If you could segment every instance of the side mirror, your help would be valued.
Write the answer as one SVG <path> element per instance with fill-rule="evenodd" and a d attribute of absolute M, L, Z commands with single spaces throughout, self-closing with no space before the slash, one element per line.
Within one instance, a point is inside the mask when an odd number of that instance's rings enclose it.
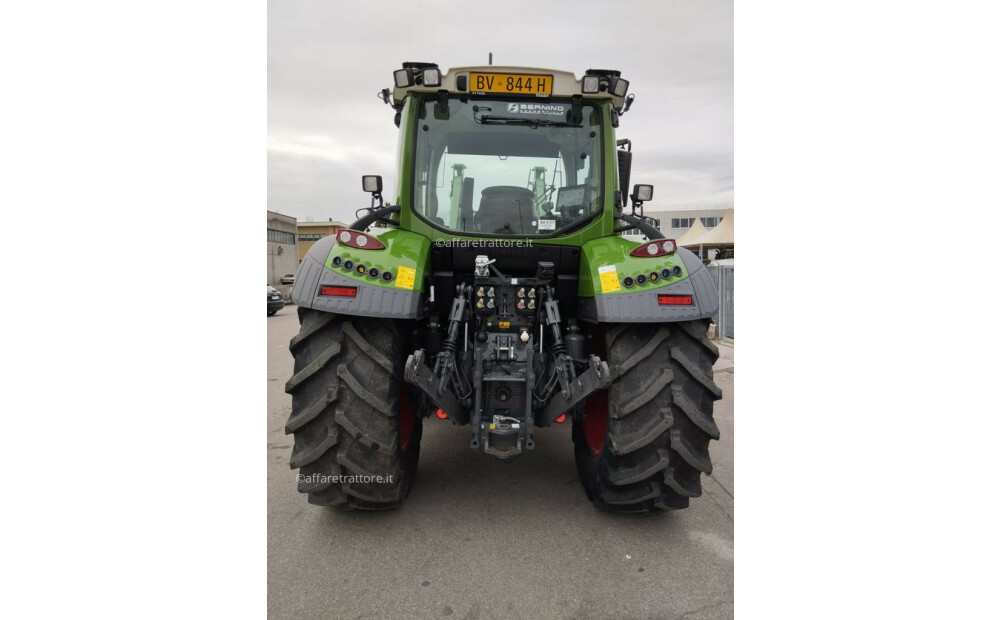
<path fill-rule="evenodd" d="M 363 190 L 368 193 L 375 195 L 381 194 L 382 190 L 382 179 L 380 175 L 366 175 L 362 177 L 363 185 Z"/>
<path fill-rule="evenodd" d="M 619 178 L 619 186 L 623 195 L 629 184 L 632 159 L 632 152 L 621 149 L 616 150 L 618 160 Z"/>

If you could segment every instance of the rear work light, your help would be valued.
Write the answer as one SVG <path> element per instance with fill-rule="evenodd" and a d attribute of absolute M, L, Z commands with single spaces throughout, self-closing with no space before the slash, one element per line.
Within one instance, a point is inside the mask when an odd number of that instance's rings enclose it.
<path fill-rule="evenodd" d="M 326 286 L 322 286 L 320 290 L 320 296 L 327 296 L 350 297 L 356 297 L 357 293 L 357 287 Z"/>
<path fill-rule="evenodd" d="M 638 246 L 630 252 L 630 256 L 643 257 L 654 257 L 672 254 L 676 252 L 676 244 L 674 240 L 655 240 Z"/>
<path fill-rule="evenodd" d="M 359 249 L 368 250 L 380 250 L 386 247 L 376 237 L 360 232 L 344 228 L 336 230 L 335 235 L 337 242 L 343 245 Z"/>
<path fill-rule="evenodd" d="M 692 305 L 693 301 L 691 296 L 658 295 L 658 305 Z"/>

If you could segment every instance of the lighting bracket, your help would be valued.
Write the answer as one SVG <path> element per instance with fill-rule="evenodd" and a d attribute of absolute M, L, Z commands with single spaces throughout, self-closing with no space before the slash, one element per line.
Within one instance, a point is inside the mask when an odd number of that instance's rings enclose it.
<path fill-rule="evenodd" d="M 437 95 L 437 101 L 435 105 L 435 118 L 442 120 L 446 120 L 450 117 L 450 112 L 448 104 L 449 100 L 449 95 L 448 91 L 444 89 L 439 89 Z"/>
<path fill-rule="evenodd" d="M 583 116 L 582 109 L 583 99 L 582 95 L 578 94 L 571 97 L 571 122 L 575 124 L 580 124 L 583 120 Z"/>

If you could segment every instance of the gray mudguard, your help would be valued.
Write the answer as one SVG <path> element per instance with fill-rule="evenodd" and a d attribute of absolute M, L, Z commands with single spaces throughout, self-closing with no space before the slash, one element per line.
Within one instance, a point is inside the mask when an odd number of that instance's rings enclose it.
<path fill-rule="evenodd" d="M 332 235 L 321 239 L 312 246 L 300 265 L 291 292 L 292 301 L 302 307 L 340 314 L 402 319 L 421 318 L 427 314 L 427 295 L 421 292 L 364 283 L 326 268 L 325 264 L 336 242 Z M 321 286 L 340 286 L 357 287 L 357 297 L 332 297 L 319 295 Z"/>
<path fill-rule="evenodd" d="M 672 285 L 644 289 L 637 286 L 635 292 L 579 298 L 578 313 L 580 319 L 592 322 L 678 322 L 711 317 L 716 314 L 719 304 L 717 288 L 713 279 L 698 257 L 684 247 L 676 251 L 684 264 L 689 277 Z M 657 300 L 657 295 L 691 295 L 694 303 L 686 306 L 660 306 Z"/>

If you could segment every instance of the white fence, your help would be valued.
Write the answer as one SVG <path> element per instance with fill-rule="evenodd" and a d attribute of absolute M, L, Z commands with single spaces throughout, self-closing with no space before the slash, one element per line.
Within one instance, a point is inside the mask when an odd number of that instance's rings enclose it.
<path fill-rule="evenodd" d="M 716 325 L 716 339 L 726 339 L 730 340 L 734 339 L 734 265 L 712 265 L 708 268 L 716 284 L 720 302 L 718 312 L 713 318 Z"/>

